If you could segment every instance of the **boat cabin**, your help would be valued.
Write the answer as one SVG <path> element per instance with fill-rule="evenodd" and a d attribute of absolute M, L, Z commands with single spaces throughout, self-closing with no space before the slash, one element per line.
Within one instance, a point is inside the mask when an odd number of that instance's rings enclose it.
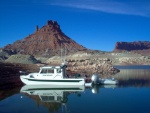
<path fill-rule="evenodd" d="M 57 79 L 59 77 L 64 78 L 66 74 L 66 66 L 44 66 L 46 67 L 41 67 L 39 73 L 39 75 L 43 75 L 42 76 L 47 78 L 48 77 L 56 76 L 55 77 L 57 76 Z"/>

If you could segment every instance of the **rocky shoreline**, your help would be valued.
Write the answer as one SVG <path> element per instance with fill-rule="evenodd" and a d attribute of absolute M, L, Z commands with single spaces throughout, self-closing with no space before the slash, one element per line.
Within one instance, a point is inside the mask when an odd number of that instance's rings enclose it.
<path fill-rule="evenodd" d="M 150 65 L 150 56 L 144 56 L 140 54 L 129 52 L 116 53 L 110 52 L 85 52 L 81 51 L 76 53 L 67 55 L 64 57 L 57 56 L 49 57 L 42 57 L 29 55 L 17 54 L 10 55 L 10 57 L 7 53 L 7 59 L 6 56 L 4 61 L 4 59 L 0 61 L 0 77 L 1 81 L 0 86 L 3 87 L 12 86 L 10 87 L 23 85 L 19 77 L 20 76 L 19 72 L 20 70 L 29 72 L 35 72 L 39 71 L 39 67 L 47 65 L 60 65 L 63 61 L 61 60 L 66 59 L 67 65 L 68 65 L 67 70 L 67 74 L 71 75 L 79 73 L 82 75 L 88 75 L 89 77 L 94 74 L 97 74 L 104 78 L 109 76 L 110 77 L 114 75 L 120 71 L 113 66 L 118 65 Z"/>

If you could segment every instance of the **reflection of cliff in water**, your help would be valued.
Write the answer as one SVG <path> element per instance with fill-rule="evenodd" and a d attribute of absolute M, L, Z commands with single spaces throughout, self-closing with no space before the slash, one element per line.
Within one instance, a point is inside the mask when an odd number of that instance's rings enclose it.
<path fill-rule="evenodd" d="M 0 101 L 9 97 L 17 93 L 19 93 L 20 89 L 20 87 L 13 88 L 9 87 L 11 88 L 6 87 L 8 88 L 2 87 L 0 87 Z"/>
<path fill-rule="evenodd" d="M 120 69 L 120 73 L 117 73 L 115 76 L 115 78 L 119 80 L 119 85 L 130 86 L 134 86 L 138 87 L 145 86 L 150 86 L 150 70 L 146 69 Z"/>
<path fill-rule="evenodd" d="M 36 86 L 34 88 L 32 85 L 32 89 L 29 85 L 25 85 L 27 86 L 22 87 L 21 92 L 25 94 L 27 96 L 31 98 L 36 102 L 38 108 L 40 106 L 38 105 L 46 106 L 44 107 L 48 108 L 49 112 L 58 112 L 61 107 L 65 106 L 66 109 L 66 105 L 68 101 L 68 96 L 73 93 L 79 94 L 82 91 L 84 91 L 84 87 L 83 89 L 81 88 L 78 89 L 74 88 L 76 89 L 66 88 L 56 88 L 42 87 L 44 88 L 40 87 L 40 88 Z"/>

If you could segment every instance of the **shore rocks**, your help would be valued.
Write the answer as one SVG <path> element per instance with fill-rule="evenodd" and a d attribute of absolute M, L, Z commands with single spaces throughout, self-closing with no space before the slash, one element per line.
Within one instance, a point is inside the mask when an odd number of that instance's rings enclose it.
<path fill-rule="evenodd" d="M 66 59 L 67 65 L 67 70 L 75 73 L 87 74 L 91 76 L 91 75 L 96 73 L 97 74 L 105 75 L 106 76 L 114 74 L 119 72 L 119 70 L 113 67 L 112 62 L 110 59 L 106 58 L 94 58 L 89 55 L 87 56 L 89 57 L 81 56 L 83 57 L 73 57 L 75 56 L 74 54 L 71 58 L 69 55 Z M 60 64 L 61 62 L 60 57 L 58 56 L 54 56 L 56 57 L 53 57 L 47 60 L 47 63 L 51 65 L 52 64 Z M 75 55 L 77 56 L 77 54 Z"/>

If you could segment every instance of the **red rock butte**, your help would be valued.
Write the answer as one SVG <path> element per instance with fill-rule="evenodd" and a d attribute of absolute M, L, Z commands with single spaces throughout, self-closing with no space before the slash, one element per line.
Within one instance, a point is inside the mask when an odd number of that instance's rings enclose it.
<path fill-rule="evenodd" d="M 115 52 L 130 51 L 144 55 L 150 55 L 150 42 L 148 41 L 138 41 L 134 42 L 117 42 L 114 50 L 112 51 Z"/>
<path fill-rule="evenodd" d="M 60 27 L 56 21 L 48 20 L 46 25 L 45 25 L 41 28 L 40 29 L 37 25 L 36 28 L 36 29 L 34 33 L 21 40 L 19 40 L 13 43 L 14 44 L 9 44 L 4 47 L 5 50 L 12 50 L 16 52 L 16 53 L 27 54 L 41 56 L 51 56 L 62 53 L 60 52 L 61 48 L 66 49 L 67 53 L 70 53 L 85 50 L 87 49 L 81 45 L 80 45 L 73 40 L 67 36 L 61 31 Z"/>

